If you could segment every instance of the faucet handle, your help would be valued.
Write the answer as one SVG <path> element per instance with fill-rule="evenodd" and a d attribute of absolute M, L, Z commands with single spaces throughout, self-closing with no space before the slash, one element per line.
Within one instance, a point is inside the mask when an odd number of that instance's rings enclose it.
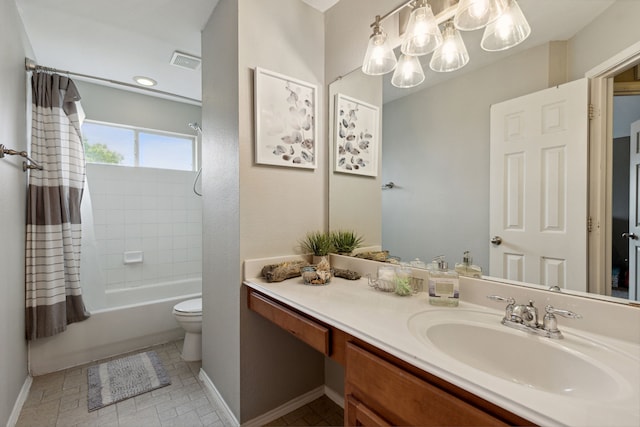
<path fill-rule="evenodd" d="M 567 310 L 561 309 L 557 309 L 551 306 L 552 305 L 547 305 L 545 308 L 546 313 L 549 314 L 553 314 L 562 316 L 568 318 L 577 319 L 581 319 L 582 317 L 581 315 Z"/>
<path fill-rule="evenodd" d="M 551 305 L 547 305 L 545 308 L 546 313 L 543 319 L 543 329 L 549 334 L 548 336 L 552 338 L 562 338 L 562 333 L 558 330 L 557 323 L 556 314 L 568 318 L 579 319 L 583 317 L 576 313 L 566 310 L 553 308 Z"/>
<path fill-rule="evenodd" d="M 511 297 L 506 298 L 498 295 L 488 295 L 487 298 L 494 301 L 504 301 L 508 303 L 508 305 L 514 305 L 515 303 L 515 299 Z"/>
<path fill-rule="evenodd" d="M 512 319 L 515 304 L 515 300 L 512 296 L 507 298 L 497 295 L 488 295 L 487 298 L 496 301 L 503 301 L 507 302 L 507 306 L 505 308 L 505 314 L 503 319 L 503 323 Z"/>

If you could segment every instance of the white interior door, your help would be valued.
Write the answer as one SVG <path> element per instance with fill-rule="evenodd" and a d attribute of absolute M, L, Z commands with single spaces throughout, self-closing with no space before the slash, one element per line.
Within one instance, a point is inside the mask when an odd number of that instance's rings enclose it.
<path fill-rule="evenodd" d="M 631 124 L 630 157 L 630 171 L 629 230 L 626 234 L 629 240 L 629 300 L 640 300 L 640 288 L 639 284 L 640 262 L 640 201 L 639 183 L 640 177 L 640 120 Z"/>
<path fill-rule="evenodd" d="M 500 237 L 501 243 L 490 243 L 490 275 L 508 279 L 582 291 L 587 291 L 587 185 L 588 124 L 588 79 L 582 79 L 493 105 L 491 109 L 490 168 L 490 237 Z"/>

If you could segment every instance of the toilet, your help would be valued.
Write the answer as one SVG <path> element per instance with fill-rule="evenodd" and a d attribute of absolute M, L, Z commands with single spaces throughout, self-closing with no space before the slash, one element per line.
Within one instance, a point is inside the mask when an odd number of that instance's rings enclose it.
<path fill-rule="evenodd" d="M 202 325 L 202 298 L 197 298 L 184 301 L 179 303 L 174 306 L 173 311 L 176 320 L 185 331 L 185 336 L 182 353 L 182 359 L 186 361 L 196 361 L 201 360 L 201 347 Z"/>

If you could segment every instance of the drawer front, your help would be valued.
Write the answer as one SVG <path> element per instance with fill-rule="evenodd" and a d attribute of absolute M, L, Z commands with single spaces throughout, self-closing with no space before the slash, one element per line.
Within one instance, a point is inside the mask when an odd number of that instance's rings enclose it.
<path fill-rule="evenodd" d="M 503 426 L 507 424 L 458 398 L 394 365 L 348 342 L 346 353 L 346 393 L 352 394 L 356 399 L 395 425 L 446 426 Z"/>
<path fill-rule="evenodd" d="M 320 352 L 328 356 L 330 352 L 329 349 L 329 329 L 291 310 L 286 307 L 263 296 L 250 289 L 248 297 L 248 304 L 249 308 L 282 328 Z"/>
<path fill-rule="evenodd" d="M 345 419 L 348 426 L 384 427 L 391 427 L 391 424 L 382 418 L 361 402 L 360 402 L 351 395 L 347 395 L 345 401 L 346 408 L 345 415 Z"/>

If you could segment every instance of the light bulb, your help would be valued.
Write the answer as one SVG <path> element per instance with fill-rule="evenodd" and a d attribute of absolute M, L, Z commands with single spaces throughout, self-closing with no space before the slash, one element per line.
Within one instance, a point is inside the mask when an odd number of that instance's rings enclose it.
<path fill-rule="evenodd" d="M 454 26 L 460 30 L 467 31 L 475 30 L 484 27 L 497 19 L 504 11 L 507 8 L 509 0 L 460 0 L 454 18 Z"/>
<path fill-rule="evenodd" d="M 374 32 L 370 38 L 362 67 L 363 73 L 370 75 L 380 75 L 385 74 L 391 71 L 395 68 L 397 61 L 395 55 L 388 42 L 386 34 L 382 31 L 380 26 L 374 27 Z"/>
<path fill-rule="evenodd" d="M 449 72 L 457 70 L 461 68 L 467 64 L 469 60 L 469 56 L 459 31 L 455 27 L 452 21 L 446 21 L 444 29 L 444 39 L 443 43 L 434 53 L 429 64 L 431 69 L 437 72 Z"/>
<path fill-rule="evenodd" d="M 476 0 L 471 6 L 469 9 L 469 14 L 473 17 L 478 19 L 482 19 L 488 12 L 488 4 L 486 0 Z"/>
<path fill-rule="evenodd" d="M 417 57 L 408 55 L 402 54 L 399 60 L 391 80 L 392 85 L 399 88 L 409 88 L 418 85 L 423 82 L 425 78 L 423 70 Z"/>
<path fill-rule="evenodd" d="M 402 53 L 406 55 L 417 56 L 428 54 L 437 48 L 442 42 L 442 35 L 432 11 L 430 5 L 423 3 L 411 12 L 407 29 L 403 37 L 401 48 Z"/>
<path fill-rule="evenodd" d="M 509 14 L 505 14 L 498 19 L 495 24 L 496 30 L 496 35 L 502 40 L 507 40 L 513 30 L 513 20 Z"/>
<path fill-rule="evenodd" d="M 508 49 L 521 43 L 531 34 L 531 29 L 518 4 L 515 0 L 510 0 L 507 10 L 494 22 L 487 26 L 482 37 L 481 48 L 487 51 L 499 51 Z"/>

